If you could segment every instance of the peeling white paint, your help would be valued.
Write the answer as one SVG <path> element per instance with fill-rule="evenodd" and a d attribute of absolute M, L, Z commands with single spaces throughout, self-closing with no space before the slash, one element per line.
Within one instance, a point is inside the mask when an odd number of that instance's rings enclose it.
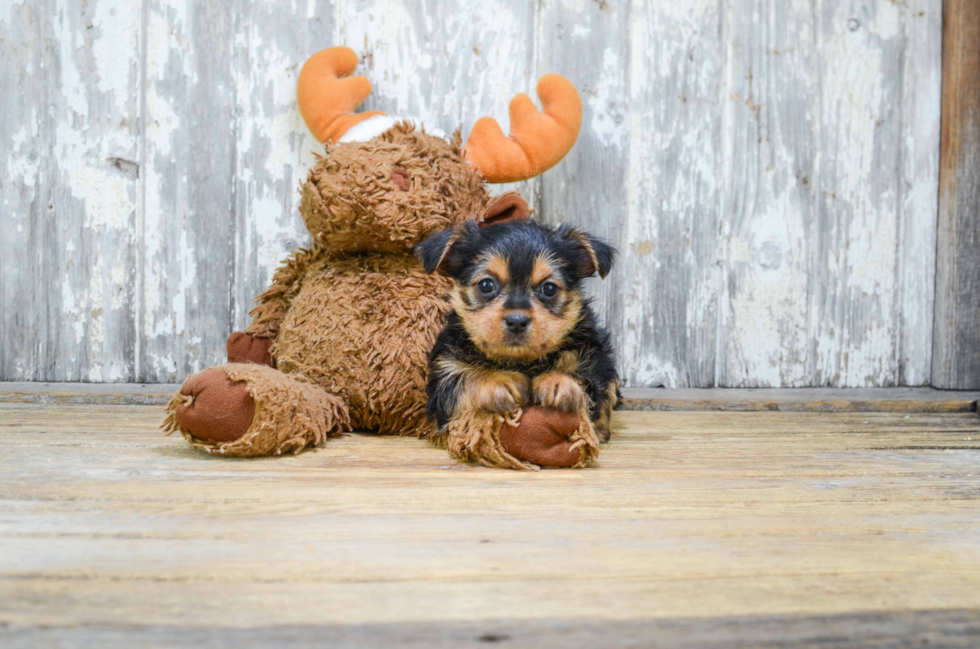
<path fill-rule="evenodd" d="M 100 0 L 94 6 L 92 28 L 95 33 L 93 44 L 93 54 L 95 66 L 91 72 L 95 75 L 99 90 L 107 95 L 116 105 L 124 105 L 128 101 L 135 101 L 135 70 L 132 64 L 134 52 L 139 51 L 139 29 L 119 30 L 121 19 L 135 27 L 139 16 L 139 9 L 132 0 Z"/>
<path fill-rule="evenodd" d="M 5 0 L 0 7 L 0 26 L 8 26 L 12 23 L 14 11 L 22 7 L 26 4 L 26 0 Z"/>
<path fill-rule="evenodd" d="M 616 73 L 622 68 L 623 63 L 612 49 L 605 49 L 602 58 L 602 78 L 614 82 L 600 84 L 589 93 L 587 100 L 592 110 L 591 130 L 604 144 L 622 147 L 628 136 L 626 90 L 623 83 L 614 83 L 617 80 L 624 80 L 624 76 Z"/>
<path fill-rule="evenodd" d="M 376 87 L 365 107 L 418 116 L 429 130 L 468 131 L 479 116 L 492 115 L 508 130 L 508 103 L 519 91 L 531 95 L 542 73 L 561 72 L 579 86 L 587 110 L 579 147 L 544 179 L 516 184 L 548 220 L 569 219 L 610 237 L 622 251 L 612 278 L 592 286 L 610 324 L 628 384 L 768 386 L 921 384 L 928 381 L 931 356 L 940 95 L 941 1 L 847 3 L 818 0 L 607 4 L 557 0 L 541 3 L 496 0 L 451 8 L 401 0 L 252 2 L 233 15 L 201 2 L 56 1 L 55 11 L 38 18 L 29 5 L 12 0 L 0 7 L 0 63 L 17 67 L 3 104 L 10 126 L 0 148 L 9 239 L 1 242 L 0 296 L 30 305 L 29 326 L 15 332 L 4 319 L 0 379 L 133 380 L 132 336 L 140 356 L 140 379 L 173 380 L 221 360 L 228 328 L 245 326 L 249 307 L 285 254 L 308 241 L 295 193 L 318 149 L 295 106 L 295 80 L 304 57 L 325 46 L 345 43 L 366 57 L 359 69 Z M 36 281 L 51 286 L 53 316 L 34 300 Z M 54 47 L 40 53 L 25 40 L 37 31 Z"/>
<path fill-rule="evenodd" d="M 12 181 L 18 182 L 25 188 L 32 186 L 37 176 L 41 162 L 40 157 L 34 149 L 36 139 L 38 135 L 35 120 L 28 122 L 32 128 L 29 129 L 27 125 L 21 125 L 11 138 L 11 152 L 6 161 L 5 172 L 5 177 Z M 12 211 L 9 216 L 16 219 L 24 216 Z M 8 204 L 9 196 L 4 194 L 4 205 Z"/>

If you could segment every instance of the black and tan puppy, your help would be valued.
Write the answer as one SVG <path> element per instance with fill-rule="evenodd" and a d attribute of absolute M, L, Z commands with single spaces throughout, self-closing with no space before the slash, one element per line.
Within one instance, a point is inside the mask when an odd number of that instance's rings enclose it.
<path fill-rule="evenodd" d="M 587 408 L 600 440 L 608 441 L 611 412 L 617 401 L 619 383 L 609 338 L 581 293 L 581 279 L 597 274 L 607 276 L 616 251 L 605 243 L 570 226 L 550 227 L 522 219 L 480 227 L 471 221 L 429 237 L 415 249 L 427 272 L 441 271 L 454 279 L 451 314 L 431 353 L 428 384 L 428 413 L 442 431 L 450 420 L 465 408 L 505 414 L 531 403 L 574 413 Z"/>

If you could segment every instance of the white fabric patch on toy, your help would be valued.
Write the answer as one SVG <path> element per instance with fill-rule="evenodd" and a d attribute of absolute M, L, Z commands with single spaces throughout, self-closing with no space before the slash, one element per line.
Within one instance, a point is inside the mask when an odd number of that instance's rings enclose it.
<path fill-rule="evenodd" d="M 354 125 L 340 138 L 339 143 L 352 142 L 366 142 L 383 133 L 393 127 L 397 122 L 404 121 L 406 118 L 395 116 L 381 115 L 377 115 Z M 427 129 L 427 133 L 439 137 L 445 138 L 445 132 L 440 129 Z M 419 124 L 419 120 L 410 120 L 417 126 Z"/>

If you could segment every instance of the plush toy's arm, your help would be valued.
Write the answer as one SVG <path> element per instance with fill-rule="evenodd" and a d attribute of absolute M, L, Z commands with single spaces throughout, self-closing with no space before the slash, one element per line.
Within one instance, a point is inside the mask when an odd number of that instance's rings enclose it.
<path fill-rule="evenodd" d="M 306 275 L 310 263 L 323 252 L 315 246 L 310 249 L 300 249 L 291 254 L 275 272 L 271 286 L 256 298 L 257 305 L 249 312 L 253 320 L 244 332 L 256 338 L 277 338 L 281 321 L 289 309 L 292 299 L 298 294 Z"/>

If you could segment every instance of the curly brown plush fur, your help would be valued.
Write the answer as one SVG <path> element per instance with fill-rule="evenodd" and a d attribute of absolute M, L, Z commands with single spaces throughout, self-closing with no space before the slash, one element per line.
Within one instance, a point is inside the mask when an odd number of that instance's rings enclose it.
<path fill-rule="evenodd" d="M 462 159 L 460 133 L 456 132 L 451 142 L 415 130 L 410 122 L 402 122 L 372 141 L 327 145 L 326 156 L 319 158 L 302 189 L 301 214 L 316 242 L 334 250 L 396 252 L 408 250 L 431 233 L 453 225 L 464 219 L 477 217 L 485 207 L 489 198 L 482 180 Z M 407 175 L 409 189 L 404 191 L 392 175 L 396 169 L 403 178 Z"/>
<path fill-rule="evenodd" d="M 429 351 L 450 308 L 446 297 L 451 281 L 444 277 L 427 275 L 410 253 L 368 253 L 357 255 L 324 251 L 310 257 L 303 284 L 292 298 L 272 351 L 280 370 L 303 375 L 348 403 L 353 426 L 385 433 L 422 436 L 431 429 L 425 415 L 426 362 Z"/>
<path fill-rule="evenodd" d="M 311 259 L 320 254 L 320 250 L 315 247 L 311 249 L 301 249 L 291 254 L 274 273 L 272 285 L 255 299 L 257 305 L 248 313 L 253 319 L 252 323 L 246 328 L 245 332 L 259 338 L 276 338 L 281 322 L 288 310 L 292 299 L 298 292 L 305 276 Z"/>

